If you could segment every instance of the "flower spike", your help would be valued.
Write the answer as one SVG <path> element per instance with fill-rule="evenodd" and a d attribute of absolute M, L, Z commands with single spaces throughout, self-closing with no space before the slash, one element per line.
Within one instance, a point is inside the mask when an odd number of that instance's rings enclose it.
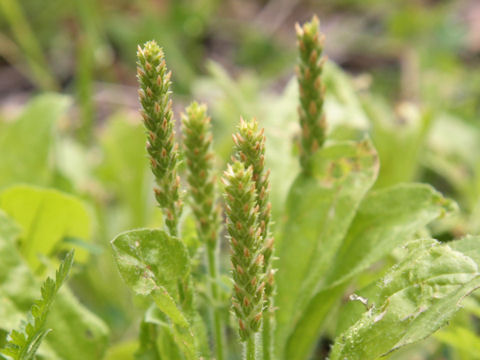
<path fill-rule="evenodd" d="M 170 96 L 171 72 L 168 73 L 162 49 L 154 41 L 148 41 L 143 48 L 138 47 L 137 56 L 137 77 L 140 86 L 139 93 L 139 98 L 141 105 L 141 112 L 147 132 L 147 151 L 150 157 L 151 169 L 156 179 L 155 197 L 164 214 L 165 222 L 171 235 L 177 235 L 177 228 L 183 205 L 179 190 L 180 180 L 177 173 L 178 145 L 175 141 L 174 121 Z"/>
<path fill-rule="evenodd" d="M 315 15 L 311 21 L 306 23 L 302 26 L 296 23 L 297 41 L 299 53 L 299 64 L 296 70 L 299 87 L 300 99 L 300 105 L 298 109 L 301 128 L 300 155 L 300 160 L 303 170 L 307 172 L 311 171 L 311 157 L 324 144 L 326 133 L 326 122 L 323 110 L 325 88 L 322 79 L 323 66 L 326 58 L 322 56 L 324 40 L 324 35 L 319 32 L 319 20 Z"/>

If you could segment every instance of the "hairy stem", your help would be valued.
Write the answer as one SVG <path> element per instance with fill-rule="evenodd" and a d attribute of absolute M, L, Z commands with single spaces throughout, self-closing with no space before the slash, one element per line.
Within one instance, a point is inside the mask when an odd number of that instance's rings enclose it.
<path fill-rule="evenodd" d="M 223 360 L 225 351 L 224 346 L 222 323 L 221 314 L 220 310 L 218 306 L 220 300 L 219 295 L 217 280 L 218 280 L 217 261 L 217 252 L 215 247 L 207 246 L 207 258 L 208 268 L 210 279 L 210 290 L 211 296 L 214 302 L 213 313 L 214 334 L 215 346 L 216 360 Z"/>
<path fill-rule="evenodd" d="M 256 341 L 255 334 L 252 334 L 247 340 L 245 344 L 245 359 L 248 360 L 256 360 Z"/>
<path fill-rule="evenodd" d="M 273 345 L 272 336 L 273 332 L 272 321 L 273 321 L 271 309 L 271 298 L 266 298 L 265 303 L 265 311 L 263 315 L 263 326 L 262 330 L 263 350 L 263 360 L 271 360 L 273 352 Z"/>

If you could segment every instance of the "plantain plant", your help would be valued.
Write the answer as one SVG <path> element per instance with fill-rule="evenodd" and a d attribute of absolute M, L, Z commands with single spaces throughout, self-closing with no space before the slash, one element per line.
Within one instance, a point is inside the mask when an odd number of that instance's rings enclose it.
<path fill-rule="evenodd" d="M 193 102 L 184 110 L 177 125 L 171 98 L 171 77 L 163 51 L 154 40 L 147 42 L 137 53 L 140 110 L 146 135 L 146 150 L 155 183 L 153 194 L 164 219 L 158 228 L 143 228 L 120 233 L 111 242 L 116 264 L 122 278 L 138 297 L 136 303 L 143 307 L 134 352 L 127 353 L 136 359 L 301 360 L 311 359 L 318 344 L 327 343 L 315 358 L 372 360 L 384 356 L 397 349 L 424 339 L 449 322 L 462 305 L 462 300 L 480 287 L 480 237 L 471 236 L 444 243 L 431 238 L 429 224 L 455 211 L 457 205 L 427 184 L 406 183 L 374 190 L 380 167 L 377 151 L 368 137 L 347 141 L 337 141 L 331 136 L 326 109 L 324 38 L 319 29 L 319 20 L 315 18 L 296 29 L 298 46 L 298 122 L 294 153 L 298 155 L 299 171 L 290 187 L 286 201 L 273 210 L 270 197 L 271 177 L 267 152 L 269 141 L 260 119 L 240 119 L 231 144 L 231 159 L 220 177 L 213 145 L 212 125 L 206 105 Z M 26 271 L 19 257 L 12 256 L 18 242 L 28 263 L 37 273 L 43 268 L 36 256 L 42 244 L 50 252 L 62 247 L 57 240 L 28 240 L 32 224 L 19 215 L 16 204 L 20 198 L 34 212 L 28 219 L 35 218 L 43 227 L 43 220 L 36 210 L 43 199 L 58 202 L 62 211 L 74 206 L 76 222 L 85 211 L 77 204 L 55 192 L 19 186 L 0 193 L 0 207 L 28 230 L 22 239 L 8 216 L 0 212 L 0 255 L 12 261 L 0 264 L 0 284 L 7 283 L 5 273 Z M 44 328 L 49 308 L 72 263 L 70 252 L 54 280 L 48 280 L 42 290 L 42 300 L 35 305 L 23 332 L 11 331 L 0 357 L 9 359 L 58 358 L 76 359 L 63 344 L 68 333 L 57 332 L 54 339 L 47 337 L 43 349 L 40 343 L 48 331 Z M 102 325 L 81 328 L 86 340 L 79 345 L 93 349 L 88 358 L 102 358 L 106 342 Z M 68 301 L 63 310 L 54 314 L 54 322 L 67 330 L 71 327 L 61 314 L 78 315 Z M 0 289 L 0 301 L 4 292 L 21 304 L 22 297 L 13 285 Z M 91 346 L 90 337 L 100 338 L 102 342 L 96 350 Z M 49 211 L 59 218 L 62 212 Z"/>
<path fill-rule="evenodd" d="M 155 305 L 157 317 L 146 316 L 143 321 L 150 324 L 148 359 L 178 358 L 195 359 L 212 357 L 219 360 L 239 358 L 236 342 L 243 344 L 243 359 L 309 359 L 320 336 L 335 338 L 329 359 L 375 359 L 405 345 L 421 340 L 446 324 L 460 306 L 460 301 L 480 285 L 478 267 L 480 238 L 471 237 L 444 244 L 429 238 L 427 224 L 455 210 L 455 204 L 426 184 L 404 184 L 377 191 L 371 190 L 379 172 L 379 162 L 376 150 L 368 138 L 357 141 L 329 141 L 326 115 L 323 107 L 325 92 L 322 75 L 325 59 L 323 52 L 324 37 L 319 30 L 319 22 L 316 17 L 297 29 L 299 60 L 297 71 L 299 94 L 299 128 L 298 154 L 301 170 L 291 187 L 283 214 L 273 224 L 269 199 L 269 173 L 265 156 L 266 138 L 258 120 L 241 120 L 233 137 L 232 160 L 222 178 L 226 233 L 222 233 L 217 208 L 218 198 L 210 124 L 206 106 L 192 103 L 182 117 L 183 153 L 179 153 L 174 134 L 175 122 L 169 97 L 170 77 L 162 49 L 152 40 L 138 50 L 139 94 L 147 137 L 147 150 L 158 187 L 154 192 L 164 216 L 164 229 L 136 230 L 118 235 L 112 242 L 120 273 L 137 294 L 145 296 Z M 205 267 L 193 267 L 191 259 L 196 257 L 182 238 L 182 204 L 186 199 L 196 223 L 196 232 L 206 254 Z M 228 238 L 231 268 L 224 273 L 231 278 L 232 287 L 226 290 L 219 277 L 219 244 Z M 207 306 L 213 315 L 210 322 L 194 293 L 203 268 L 209 286 Z M 352 292 L 358 278 L 374 264 L 384 267 L 384 271 L 370 274 L 370 282 Z M 177 174 L 180 157 L 186 164 L 187 197 L 181 189 L 183 185 Z M 169 347 L 164 346 L 164 337 L 171 340 Z M 331 327 L 332 313 L 339 314 Z M 230 306 L 220 303 L 230 298 Z M 232 336 L 231 328 L 236 328 L 237 336 Z M 345 295 L 349 295 L 351 300 L 344 303 Z M 138 358 L 148 353 L 139 351 Z"/>

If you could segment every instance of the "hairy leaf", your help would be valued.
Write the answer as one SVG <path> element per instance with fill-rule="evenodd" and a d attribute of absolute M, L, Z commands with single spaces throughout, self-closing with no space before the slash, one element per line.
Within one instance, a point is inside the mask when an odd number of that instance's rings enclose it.
<path fill-rule="evenodd" d="M 362 202 L 336 256 L 335 261 L 323 283 L 324 289 L 314 296 L 289 339 L 287 346 L 286 359 L 305 359 L 312 350 L 329 309 L 339 297 L 351 278 L 389 253 L 396 247 L 409 240 L 413 233 L 421 229 L 428 223 L 454 207 L 452 203 L 444 198 L 430 186 L 419 184 L 405 184 L 368 194 Z"/>
<path fill-rule="evenodd" d="M 337 338 L 331 354 L 331 360 L 343 359 L 360 360 L 375 359 L 400 347 L 423 339 L 446 324 L 459 308 L 462 299 L 480 286 L 480 277 L 477 264 L 469 257 L 452 249 L 447 245 L 441 245 L 433 240 L 418 240 L 407 245 L 404 260 L 398 265 L 394 267 L 377 283 L 371 286 L 360 295 L 368 301 L 369 310 L 363 313 L 358 321 Z"/>
<path fill-rule="evenodd" d="M 363 197 L 374 182 L 378 169 L 377 156 L 369 140 L 357 143 L 341 143 L 329 146 L 318 152 L 314 161 L 313 177 L 301 174 L 292 185 L 287 202 L 287 213 L 282 235 L 279 239 L 278 252 L 279 259 L 276 265 L 279 270 L 276 276 L 278 294 L 276 298 L 277 314 L 277 344 L 286 344 L 285 339 L 294 322 L 302 313 L 308 302 L 315 293 L 320 280 L 328 269 Z M 279 346 L 279 353 L 283 353 L 283 348 Z"/>
<path fill-rule="evenodd" d="M 166 232 L 159 230 L 142 229 L 125 232 L 117 236 L 112 242 L 115 257 L 120 273 L 125 281 L 137 294 L 150 296 L 157 306 L 168 318 L 172 325 L 174 338 L 177 344 L 187 358 L 187 359 L 196 359 L 196 346 L 191 324 L 187 316 L 180 305 L 178 289 L 178 281 L 187 281 L 189 270 L 189 261 L 187 249 L 179 239 L 169 236 Z"/>

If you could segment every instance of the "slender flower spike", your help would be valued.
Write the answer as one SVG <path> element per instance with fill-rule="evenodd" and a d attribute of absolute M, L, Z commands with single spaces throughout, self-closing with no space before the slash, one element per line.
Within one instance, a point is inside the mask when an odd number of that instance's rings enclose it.
<path fill-rule="evenodd" d="M 194 102 L 186 109 L 186 113 L 182 117 L 182 127 L 184 151 L 188 171 L 187 180 L 192 200 L 192 205 L 193 212 L 197 220 L 197 229 L 200 237 L 211 249 L 216 246 L 219 223 L 219 213 L 215 205 L 215 178 L 212 174 L 213 162 L 214 157 L 211 150 L 212 140 L 210 118 L 206 116 L 207 107 Z"/>
<path fill-rule="evenodd" d="M 309 173 L 311 166 L 311 157 L 323 144 L 325 140 L 326 126 L 326 121 L 323 112 L 323 108 L 325 88 L 322 79 L 323 66 L 326 58 L 322 56 L 324 40 L 324 35 L 319 32 L 319 20 L 315 15 L 311 21 L 306 23 L 302 26 L 296 23 L 297 41 L 299 52 L 299 64 L 296 70 L 299 86 L 300 99 L 299 114 L 301 129 L 300 160 L 303 170 Z"/>
<path fill-rule="evenodd" d="M 227 229 L 230 237 L 231 251 L 232 274 L 234 282 L 233 310 L 238 320 L 240 338 L 244 341 L 251 342 L 261 325 L 262 311 L 264 299 L 263 262 L 260 233 L 257 223 L 258 215 L 258 207 L 256 203 L 256 193 L 255 184 L 252 179 L 252 167 L 245 169 L 243 162 L 235 161 L 227 170 L 224 175 L 223 182 L 225 186 L 224 193 L 226 203 Z"/>
<path fill-rule="evenodd" d="M 271 268 L 271 259 L 273 252 L 273 246 L 274 242 L 269 230 L 271 207 L 269 200 L 269 193 L 270 189 L 269 180 L 269 171 L 265 171 L 265 145 L 266 139 L 264 133 L 264 128 L 259 130 L 256 118 L 249 121 L 241 119 L 238 131 L 233 137 L 235 144 L 235 156 L 237 160 L 243 162 L 246 168 L 252 167 L 252 178 L 255 183 L 256 191 L 256 202 L 259 210 L 258 221 L 258 225 L 261 229 L 260 233 L 262 244 L 264 259 L 264 271 L 271 281 L 267 282 L 265 290 L 266 295 L 270 296 L 273 291 L 273 272 Z"/>
<path fill-rule="evenodd" d="M 265 302 L 265 312 L 263 318 L 262 336 L 263 340 L 263 359 L 268 360 L 272 358 L 273 348 L 273 338 L 272 334 L 274 317 L 273 314 L 274 272 L 271 259 L 273 253 L 274 239 L 269 230 L 271 207 L 269 200 L 269 170 L 265 171 L 265 145 L 266 139 L 264 133 L 264 129 L 258 130 L 258 122 L 254 119 L 247 121 L 241 119 L 238 132 L 233 137 L 235 144 L 235 156 L 237 160 L 243 162 L 245 167 L 251 167 L 253 171 L 252 176 L 255 183 L 256 191 L 256 201 L 259 211 L 257 226 L 259 227 L 262 246 L 262 251 L 264 263 L 263 269 L 265 286 L 264 292 Z"/>
<path fill-rule="evenodd" d="M 177 172 L 178 146 L 175 141 L 174 123 L 170 93 L 170 83 L 171 72 L 167 72 L 163 51 L 154 40 L 146 43 L 143 48 L 139 47 L 137 53 L 137 77 L 140 85 L 139 98 L 141 105 L 141 112 L 147 132 L 147 151 L 150 157 L 151 169 L 155 177 L 157 185 L 154 191 L 157 202 L 164 212 L 165 222 L 172 236 L 177 234 L 177 227 L 179 218 L 182 211 L 182 202 L 179 192 L 180 181 Z"/>

